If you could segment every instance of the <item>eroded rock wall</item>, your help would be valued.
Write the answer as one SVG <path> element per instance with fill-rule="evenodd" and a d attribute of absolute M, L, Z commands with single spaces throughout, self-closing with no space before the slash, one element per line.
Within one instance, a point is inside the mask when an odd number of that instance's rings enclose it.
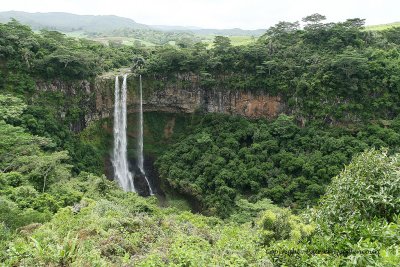
<path fill-rule="evenodd" d="M 181 82 L 171 83 L 156 88 L 152 85 L 143 85 L 144 96 L 143 105 L 145 111 L 156 111 L 175 112 L 192 113 L 196 111 L 221 113 L 235 115 L 241 115 L 250 118 L 264 118 L 271 119 L 276 117 L 281 113 L 285 111 L 285 104 L 279 96 L 272 96 L 265 94 L 262 90 L 256 91 L 218 90 L 219 89 L 208 90 L 200 87 L 194 78 L 189 85 L 183 86 Z M 113 84 L 103 80 L 97 82 L 96 89 L 96 110 L 100 117 L 107 117 L 112 115 L 114 89 Z M 135 112 L 139 103 L 138 94 L 138 85 L 137 78 L 131 77 L 128 80 L 128 97 L 127 102 L 129 112 Z"/>
<path fill-rule="evenodd" d="M 241 91 L 233 90 L 205 89 L 200 86 L 198 80 L 192 77 L 188 80 L 177 80 L 176 82 L 162 83 L 149 82 L 144 80 L 143 86 L 144 96 L 144 100 L 143 105 L 144 111 L 154 111 L 188 113 L 192 113 L 196 111 L 207 112 L 214 112 L 235 115 L 239 115 L 251 118 L 264 118 L 271 119 L 276 117 L 285 111 L 285 104 L 279 96 L 271 96 L 265 93 L 261 90 L 247 90 Z M 82 107 L 84 111 L 84 117 L 78 126 L 73 126 L 78 130 L 85 127 L 91 121 L 111 117 L 113 113 L 114 97 L 114 77 L 99 77 L 91 81 L 66 82 L 56 81 L 50 83 L 40 82 L 37 83 L 37 89 L 41 91 L 60 91 L 64 94 L 66 98 L 76 99 Z M 127 101 L 129 113 L 136 112 L 139 104 L 138 93 L 138 78 L 131 75 L 128 79 L 128 96 Z M 60 107 L 60 115 L 65 114 L 67 107 Z"/>

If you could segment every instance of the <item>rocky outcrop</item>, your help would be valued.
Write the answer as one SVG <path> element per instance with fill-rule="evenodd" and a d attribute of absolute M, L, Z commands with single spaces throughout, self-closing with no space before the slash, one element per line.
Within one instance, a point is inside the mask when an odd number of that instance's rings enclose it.
<path fill-rule="evenodd" d="M 279 96 L 271 96 L 265 93 L 261 90 L 246 90 L 242 91 L 232 90 L 220 90 L 216 89 L 208 90 L 201 87 L 196 77 L 191 77 L 187 78 L 178 77 L 175 82 L 161 82 L 144 78 L 143 90 L 144 92 L 144 100 L 143 105 L 144 111 L 154 111 L 188 113 L 192 113 L 197 111 L 206 112 L 214 112 L 235 115 L 241 115 L 250 118 L 264 118 L 271 119 L 276 117 L 285 110 L 285 104 Z M 84 108 L 84 117 L 78 125 L 71 125 L 74 130 L 78 131 L 83 128 L 91 121 L 109 117 L 113 115 L 114 95 L 114 77 L 108 77 L 102 76 L 92 81 L 66 82 L 55 81 L 51 83 L 37 82 L 37 89 L 40 91 L 59 91 L 63 92 L 66 98 L 76 99 L 73 102 L 79 102 L 79 105 Z M 132 75 L 128 79 L 128 112 L 132 113 L 137 111 L 138 103 L 138 79 Z M 68 107 L 60 107 L 60 116 L 62 117 Z"/>

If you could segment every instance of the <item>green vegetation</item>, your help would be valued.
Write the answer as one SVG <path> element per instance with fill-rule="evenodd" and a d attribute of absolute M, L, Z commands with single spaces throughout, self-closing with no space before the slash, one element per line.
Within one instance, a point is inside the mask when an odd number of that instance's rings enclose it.
<path fill-rule="evenodd" d="M 301 216 L 293 215 L 290 210 L 274 206 L 266 198 L 252 204 L 241 198 L 237 202 L 238 210 L 227 220 L 194 214 L 171 208 L 158 208 L 154 198 L 145 199 L 133 193 L 124 193 L 111 182 L 91 175 L 85 174 L 53 182 L 45 194 L 34 190 L 29 181 L 23 181 L 25 176 L 14 171 L 1 176 L 2 202 L 0 217 L 3 222 L 0 229 L 1 251 L 0 258 L 6 266 L 39 266 L 43 265 L 64 266 L 117 266 L 124 265 L 147 266 L 284 266 L 339 266 L 348 265 L 397 266 L 400 261 L 397 251 L 400 245 L 400 223 L 398 212 L 400 208 L 399 155 L 389 157 L 384 153 L 372 150 L 360 155 L 341 173 L 334 180 L 319 206 L 312 210 L 305 210 Z M 373 185 L 365 193 L 365 184 L 360 181 L 373 181 Z M 367 206 L 363 205 L 366 197 L 373 196 Z M 360 216 L 355 217 L 348 211 L 347 207 Z M 57 205 L 53 211 L 50 204 Z M 74 203 L 73 207 L 63 207 Z"/>
<path fill-rule="evenodd" d="M 0 29 L 1 35 L 0 39 L 1 49 L 0 53 L 3 64 L 1 64 L 3 86 L 7 85 L 6 89 L 12 86 L 22 88 L 9 88 L 13 91 L 18 91 L 22 93 L 31 90 L 34 82 L 26 76 L 45 79 L 80 79 L 93 77 L 102 72 L 115 68 L 128 65 L 130 61 L 129 55 L 138 52 L 138 48 L 128 47 L 115 48 L 102 45 L 96 42 L 83 39 L 68 38 L 63 34 L 53 31 L 42 31 L 37 35 L 28 27 L 20 24 L 14 20 L 6 24 L 0 24 Z"/>
<path fill-rule="evenodd" d="M 73 88 L 82 82 L 78 79 L 92 80 L 95 76 L 107 70 L 129 64 L 131 54 L 136 53 L 140 48 L 127 47 L 119 48 L 108 47 L 93 41 L 69 38 L 58 32 L 46 31 L 36 34 L 28 27 L 22 25 L 15 21 L 5 24 L 0 24 L 0 91 L 25 99 L 29 102 L 23 115 L 9 120 L 13 125 L 25 128 L 30 134 L 50 138 L 55 149 L 68 151 L 70 157 L 67 161 L 73 165 L 73 172 L 87 171 L 99 174 L 103 173 L 103 164 L 101 159 L 102 151 L 80 138 L 74 133 L 82 129 L 85 125 L 85 115 L 89 110 L 87 95 L 83 91 L 73 92 L 68 87 Z M 36 91 L 36 82 L 50 81 L 58 85 L 60 81 L 64 81 L 67 87 L 57 91 L 51 90 Z M 9 102 L 7 94 L 2 102 Z"/>
<path fill-rule="evenodd" d="M 242 46 L 233 46 L 228 37 L 216 36 L 212 49 L 207 49 L 207 45 L 199 43 L 183 49 L 167 46 L 155 49 L 157 52 L 144 56 L 147 62 L 142 74 L 151 79 L 155 78 L 164 82 L 160 87 L 169 82 L 176 83 L 177 74 L 190 74 L 198 77 L 200 86 L 210 90 L 214 89 L 262 91 L 272 96 L 279 96 L 287 105 L 287 112 L 292 114 L 304 124 L 309 121 L 318 120 L 330 124 L 345 122 L 351 123 L 376 119 L 392 119 L 399 113 L 400 63 L 400 51 L 399 28 L 393 28 L 375 33 L 364 31 L 363 20 L 353 19 L 338 23 L 323 23 L 324 16 L 313 15 L 303 21 L 307 24 L 301 29 L 298 23 L 282 22 L 272 27 L 253 44 Z"/>
<path fill-rule="evenodd" d="M 137 23 L 131 19 L 109 15 L 102 15 L 98 16 L 90 15 L 79 15 L 62 12 L 33 13 L 17 11 L 8 11 L 4 12 L 0 12 L 0 23 L 6 23 L 13 18 L 31 27 L 35 30 L 43 30 L 41 29 L 55 30 L 63 32 L 72 32 L 76 31 L 93 32 L 110 31 L 121 28 L 144 29 L 148 28 L 148 26 Z"/>
<path fill-rule="evenodd" d="M 108 46 L 84 39 L 74 39 L 53 31 L 35 32 L 15 21 L 0 25 L 0 262 L 5 266 L 383 266 L 400 266 L 400 116 L 400 53 L 399 28 L 393 28 L 373 34 L 363 28 L 363 20 L 355 19 L 340 23 L 323 23 L 324 16 L 315 14 L 304 19 L 306 26 L 301 30 L 297 23 L 282 22 L 269 29 L 265 35 L 249 45 L 233 46 L 229 37 L 217 36 L 209 50 L 206 44 L 189 42 L 152 48 L 135 45 L 130 47 L 115 43 Z M 145 114 L 145 141 L 147 152 L 158 159 L 156 166 L 161 178 L 173 189 L 199 204 L 200 215 L 189 212 L 187 203 L 171 194 L 166 197 L 170 207 L 161 207 L 155 197 L 146 198 L 120 190 L 116 183 L 105 178 L 103 161 L 111 142 L 111 122 L 106 120 L 87 125 L 85 117 L 90 111 L 91 95 L 67 89 L 36 91 L 37 83 L 62 81 L 74 88 L 84 80 L 89 82 L 105 71 L 128 65 L 140 56 L 147 61 L 141 71 L 154 91 L 168 83 L 179 82 L 179 74 L 197 75 L 203 89 L 255 90 L 281 97 L 286 104 L 286 114 L 270 121 L 214 114 L 205 115 L 198 112 L 192 116 Z M 128 136 L 134 136 L 134 117 L 130 116 Z"/>
<path fill-rule="evenodd" d="M 59 12 L 39 13 L 31 13 L 15 11 L 10 11 L 6 12 L 0 12 L 0 23 L 7 23 L 13 18 L 31 27 L 35 30 L 56 30 L 62 32 L 71 37 L 87 38 L 107 44 L 116 45 L 130 45 L 141 46 L 139 45 L 152 46 L 170 44 L 182 45 L 183 44 L 199 42 L 203 40 L 212 42 L 214 36 L 221 35 L 230 37 L 234 45 L 246 44 L 253 40 L 252 36 L 259 36 L 264 33 L 264 30 L 256 30 L 252 31 L 248 30 L 234 29 L 219 30 L 213 29 L 196 29 L 184 27 L 164 26 L 160 25 L 156 26 L 150 26 L 137 23 L 131 19 L 115 16 L 102 16 L 80 15 Z"/>
<path fill-rule="evenodd" d="M 255 42 L 257 38 L 253 36 L 229 36 L 230 39 L 233 46 L 248 45 Z"/>
<path fill-rule="evenodd" d="M 395 23 L 382 24 L 378 25 L 374 25 L 366 26 L 366 30 L 373 31 L 379 31 L 386 30 L 391 28 L 400 27 L 400 22 L 393 22 Z"/>
<path fill-rule="evenodd" d="M 174 42 L 178 46 L 185 46 L 199 42 L 203 39 L 202 38 L 191 33 L 183 32 L 164 32 L 148 29 L 139 30 L 137 29 L 130 29 L 124 28 L 122 29 L 116 29 L 112 31 L 108 32 L 97 32 L 87 33 L 87 37 L 94 40 L 102 40 L 107 41 L 111 44 L 115 43 L 118 44 L 123 44 L 124 41 L 135 40 L 132 44 L 137 46 L 144 45 L 150 46 L 161 45 L 165 45 Z"/>
<path fill-rule="evenodd" d="M 349 129 L 338 127 L 321 127 L 317 125 L 301 128 L 296 125 L 292 118 L 284 115 L 271 122 L 261 120 L 252 122 L 242 118 L 223 115 L 206 115 L 192 127 L 192 132 L 186 136 L 158 159 L 157 165 L 161 176 L 174 188 L 197 199 L 203 206 L 205 213 L 226 217 L 235 210 L 235 200 L 239 197 L 247 197 L 253 202 L 263 198 L 268 198 L 279 204 L 298 210 L 315 204 L 333 177 L 337 175 L 346 163 L 347 165 L 353 156 L 369 147 L 391 147 L 391 152 L 400 150 L 400 120 L 388 121 L 386 125 L 376 124 Z"/>

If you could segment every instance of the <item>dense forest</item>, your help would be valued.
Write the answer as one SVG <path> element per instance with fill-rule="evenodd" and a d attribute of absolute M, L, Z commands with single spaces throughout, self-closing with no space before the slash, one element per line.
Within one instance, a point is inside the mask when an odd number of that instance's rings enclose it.
<path fill-rule="evenodd" d="M 0 262 L 7 266 L 398 266 L 400 262 L 400 155 L 400 27 L 370 33 L 363 26 L 364 20 L 352 19 L 337 23 L 324 23 L 325 17 L 315 14 L 303 19 L 303 28 L 299 23 L 281 22 L 271 28 L 253 44 L 233 47 L 228 37 L 216 36 L 212 47 L 192 40 L 175 45 L 165 45 L 156 47 L 105 45 L 89 40 L 71 38 L 54 31 L 33 32 L 30 28 L 15 21 L 0 25 Z M 89 128 L 76 131 L 72 126 L 87 112 L 83 100 L 56 91 L 40 92 L 36 90 L 36 82 L 58 80 L 71 82 L 81 80 L 93 81 L 98 75 L 122 67 L 129 67 L 160 88 L 169 83 L 188 82 L 179 80 L 179 75 L 186 74 L 197 76 L 203 89 L 263 91 L 271 96 L 280 96 L 287 105 L 286 113 L 273 120 L 256 119 L 218 114 L 193 113 L 186 131 L 161 150 L 155 166 L 166 186 L 198 204 L 199 214 L 192 213 L 185 199 L 171 201 L 167 207 L 162 207 L 156 197 L 145 198 L 131 192 L 125 192 L 103 174 L 104 148 L 89 140 L 99 138 L 101 128 L 96 121 Z M 59 112 L 66 102 L 69 108 L 64 112 Z"/>
<path fill-rule="evenodd" d="M 246 196 L 253 201 L 269 198 L 275 203 L 297 210 L 315 205 L 332 178 L 339 174 L 344 165 L 349 163 L 352 157 L 368 148 L 390 148 L 390 153 L 399 152 L 400 144 L 400 119 L 392 121 L 390 126 L 378 124 L 351 129 L 330 127 L 322 128 L 315 125 L 301 128 L 296 125 L 291 117 L 282 115 L 272 122 L 260 121 L 251 121 L 238 117 L 227 117 L 223 115 L 206 115 L 185 138 L 170 148 L 157 162 L 161 176 L 167 180 L 174 188 L 195 198 L 203 205 L 204 212 L 225 217 L 235 209 L 235 199 Z"/>

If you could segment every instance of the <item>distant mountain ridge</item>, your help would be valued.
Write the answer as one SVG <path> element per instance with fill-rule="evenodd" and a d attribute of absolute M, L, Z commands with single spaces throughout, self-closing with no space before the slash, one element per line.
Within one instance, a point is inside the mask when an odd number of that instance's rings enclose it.
<path fill-rule="evenodd" d="M 0 22 L 4 23 L 9 21 L 12 17 L 24 24 L 27 24 L 36 30 L 43 29 L 49 29 L 69 32 L 70 31 L 76 31 L 80 30 L 89 32 L 110 31 L 119 28 L 145 29 L 149 29 L 149 26 L 143 24 L 137 23 L 132 19 L 120 17 L 112 15 L 79 15 L 61 12 L 37 13 L 32 13 L 17 11 L 8 11 L 4 12 L 0 12 Z"/>
<path fill-rule="evenodd" d="M 147 25 L 138 23 L 131 19 L 112 15 L 79 15 L 61 12 L 33 13 L 18 11 L 6 11 L 4 12 L 0 12 L 0 23 L 6 23 L 12 18 L 30 26 L 35 30 L 45 29 L 56 30 L 66 32 L 78 31 L 93 32 L 98 32 L 102 33 L 125 28 L 140 30 L 146 29 L 151 30 L 155 30 L 167 32 L 189 32 L 201 35 L 215 35 L 238 36 L 258 36 L 264 34 L 266 29 L 250 30 L 245 30 L 237 28 L 233 29 L 204 29 L 197 27 L 174 26 L 160 25 Z"/>

